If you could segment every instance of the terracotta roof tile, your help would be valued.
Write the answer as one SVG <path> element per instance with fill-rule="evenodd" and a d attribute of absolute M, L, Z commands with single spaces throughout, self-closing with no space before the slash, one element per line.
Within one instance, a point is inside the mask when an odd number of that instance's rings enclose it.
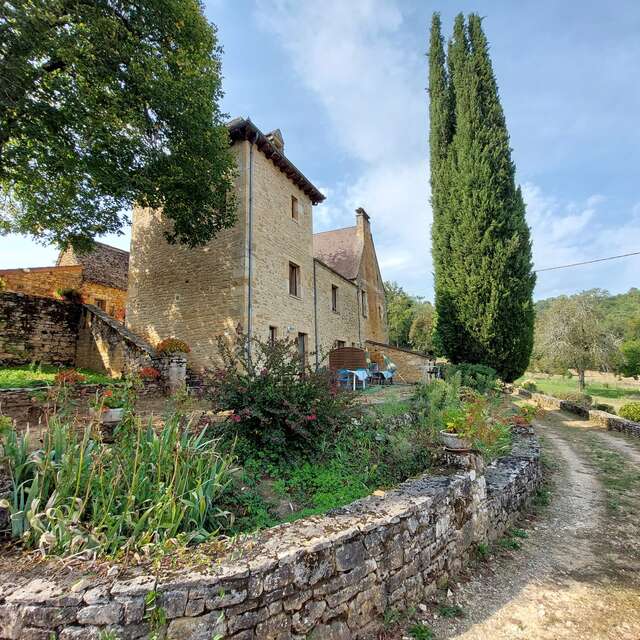
<path fill-rule="evenodd" d="M 314 257 L 323 262 L 349 280 L 354 280 L 357 276 L 359 271 L 363 248 L 362 243 L 357 233 L 357 226 L 313 234 L 313 243 Z"/>
<path fill-rule="evenodd" d="M 93 251 L 86 253 L 79 253 L 70 248 L 59 255 L 56 265 L 61 266 L 79 265 L 83 267 L 83 275 L 86 280 L 100 284 L 126 290 L 128 285 L 129 252 L 96 241 Z"/>

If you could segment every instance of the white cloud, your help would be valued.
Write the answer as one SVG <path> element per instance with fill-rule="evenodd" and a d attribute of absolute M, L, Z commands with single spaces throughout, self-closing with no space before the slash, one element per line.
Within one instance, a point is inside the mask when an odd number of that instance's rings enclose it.
<path fill-rule="evenodd" d="M 389 0 L 328 0 L 322 3 L 303 3 L 284 0 L 260 0 L 257 11 L 258 23 L 278 38 L 301 81 L 323 104 L 340 144 L 351 157 L 360 162 L 361 169 L 353 182 L 333 185 L 324 190 L 328 200 L 316 209 L 316 229 L 321 230 L 354 224 L 354 209 L 362 205 L 370 215 L 383 277 L 398 280 L 412 292 L 431 295 L 432 286 L 429 227 L 431 220 L 428 189 L 426 65 L 423 53 L 402 46 L 403 16 L 396 2 Z"/>
<path fill-rule="evenodd" d="M 613 256 L 640 250 L 640 208 L 637 204 L 623 225 L 612 225 L 606 199 L 598 194 L 592 195 L 582 203 L 564 203 L 543 193 L 539 186 L 528 183 L 523 185 L 523 195 L 527 205 L 527 218 L 532 230 L 534 262 L 537 268 L 547 268 Z M 619 292 L 638 285 L 639 257 L 626 258 L 565 269 L 542 272 L 538 274 L 536 298 L 544 298 L 599 287 Z"/>

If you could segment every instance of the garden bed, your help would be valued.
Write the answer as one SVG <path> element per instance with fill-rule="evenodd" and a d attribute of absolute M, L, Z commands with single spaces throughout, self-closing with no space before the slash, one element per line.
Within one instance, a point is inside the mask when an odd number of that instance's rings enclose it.
<path fill-rule="evenodd" d="M 0 389 L 10 389 L 44 387 L 48 387 L 53 385 L 58 374 L 68 368 L 51 365 L 41 364 L 43 365 L 27 365 L 4 367 L 0 367 Z M 94 371 L 83 369 L 75 369 L 79 374 L 83 376 L 85 384 L 108 384 L 113 383 L 113 379 L 106 375 Z"/>

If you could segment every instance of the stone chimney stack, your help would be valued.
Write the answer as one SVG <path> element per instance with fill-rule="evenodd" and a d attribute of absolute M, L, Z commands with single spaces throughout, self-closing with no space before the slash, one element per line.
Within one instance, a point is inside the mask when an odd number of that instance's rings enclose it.
<path fill-rule="evenodd" d="M 364 237 L 366 231 L 370 231 L 370 217 L 362 207 L 356 208 L 356 223 L 358 234 Z"/>
<path fill-rule="evenodd" d="M 265 133 L 266 137 L 272 145 L 276 147 L 276 148 L 280 154 L 284 155 L 284 140 L 280 129 L 276 129 L 266 134 Z"/>

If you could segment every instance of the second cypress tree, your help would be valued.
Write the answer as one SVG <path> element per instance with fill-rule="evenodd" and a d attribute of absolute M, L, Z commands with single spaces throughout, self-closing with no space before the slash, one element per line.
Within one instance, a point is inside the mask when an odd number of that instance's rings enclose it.
<path fill-rule="evenodd" d="M 512 161 L 506 124 L 480 18 L 471 13 L 465 26 L 463 16 L 456 17 L 453 38 L 448 51 L 448 81 L 452 98 L 452 136 L 446 152 L 446 159 L 436 158 L 437 166 L 444 167 L 435 182 L 432 175 L 432 195 L 434 206 L 434 257 L 436 292 L 436 327 L 438 342 L 443 352 L 454 362 L 482 363 L 494 367 L 505 381 L 511 381 L 523 373 L 529 361 L 533 342 L 533 307 L 532 296 L 535 278 L 532 268 L 530 232 L 525 219 L 525 208 L 521 193 L 515 184 L 515 167 Z"/>

